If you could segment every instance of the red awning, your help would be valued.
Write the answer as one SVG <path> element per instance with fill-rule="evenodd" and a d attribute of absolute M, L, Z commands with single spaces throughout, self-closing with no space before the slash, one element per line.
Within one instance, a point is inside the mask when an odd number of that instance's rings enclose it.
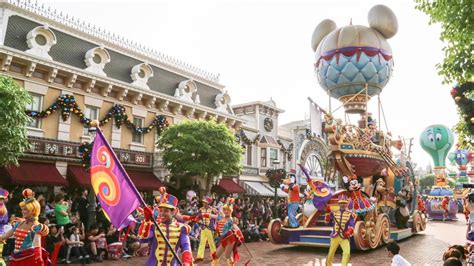
<path fill-rule="evenodd" d="M 89 187 L 91 186 L 90 173 L 86 171 L 86 170 L 83 166 L 68 165 L 67 174 L 67 178 L 71 181 L 83 187 Z"/>
<path fill-rule="evenodd" d="M 54 164 L 43 163 L 35 162 L 20 162 L 19 167 L 15 166 L 9 166 L 4 169 L 7 173 L 12 183 L 16 184 L 33 185 L 65 186 L 69 185 L 66 180 L 59 172 Z"/>
<path fill-rule="evenodd" d="M 219 184 L 213 187 L 211 191 L 215 192 L 219 194 L 236 193 L 243 193 L 246 191 L 245 190 L 231 179 L 221 179 L 219 182 Z"/>
<path fill-rule="evenodd" d="M 160 187 L 164 186 L 162 182 L 151 172 L 147 171 L 142 171 L 126 170 L 137 189 L 142 190 L 159 190 Z"/>

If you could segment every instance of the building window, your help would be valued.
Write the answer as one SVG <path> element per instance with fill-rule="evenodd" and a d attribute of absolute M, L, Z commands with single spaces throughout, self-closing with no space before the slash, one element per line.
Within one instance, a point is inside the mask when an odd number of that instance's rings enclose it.
<path fill-rule="evenodd" d="M 43 96 L 36 94 L 31 94 L 32 98 L 32 102 L 29 104 L 27 104 L 26 109 L 29 110 L 39 112 L 41 112 L 42 102 L 42 100 Z M 26 126 L 30 127 L 35 128 L 40 128 L 40 119 L 33 119 L 33 121 Z"/>
<path fill-rule="evenodd" d="M 132 142 L 135 143 L 143 144 L 143 134 L 139 134 L 135 132 L 134 131 L 132 138 Z M 144 119 L 139 117 L 134 117 L 133 120 L 133 124 L 137 127 L 135 128 L 143 127 L 144 121 Z"/>
<path fill-rule="evenodd" d="M 246 150 L 246 164 L 250 166 L 252 165 L 252 145 L 247 145 Z"/>
<path fill-rule="evenodd" d="M 88 118 L 92 120 L 98 120 L 99 118 L 99 108 L 96 107 L 86 106 L 85 111 L 85 117 Z M 84 127 L 84 135 L 87 136 L 89 135 L 89 127 Z"/>
<path fill-rule="evenodd" d="M 261 148 L 261 161 L 260 166 L 263 167 L 267 167 L 267 152 L 266 148 Z"/>
<path fill-rule="evenodd" d="M 278 150 L 276 149 L 270 149 L 270 162 L 272 163 L 277 160 L 278 160 Z"/>

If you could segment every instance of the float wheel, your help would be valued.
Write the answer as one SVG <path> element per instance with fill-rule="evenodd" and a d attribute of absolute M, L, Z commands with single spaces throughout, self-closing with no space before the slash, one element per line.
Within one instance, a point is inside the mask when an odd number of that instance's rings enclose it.
<path fill-rule="evenodd" d="M 282 225 L 281 220 L 279 219 L 275 219 L 271 220 L 268 226 L 268 236 L 272 244 L 281 244 L 282 242 L 282 238 L 280 232 Z"/>

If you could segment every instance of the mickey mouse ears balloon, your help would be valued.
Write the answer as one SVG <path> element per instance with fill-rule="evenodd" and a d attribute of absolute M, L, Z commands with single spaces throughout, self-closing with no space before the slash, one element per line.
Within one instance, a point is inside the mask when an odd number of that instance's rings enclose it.
<path fill-rule="evenodd" d="M 450 129 L 443 125 L 436 124 L 429 126 L 421 133 L 420 138 L 420 143 L 422 147 L 433 159 L 435 166 L 441 167 L 445 167 L 445 161 L 449 151 L 453 145 L 454 141 L 454 137 Z"/>

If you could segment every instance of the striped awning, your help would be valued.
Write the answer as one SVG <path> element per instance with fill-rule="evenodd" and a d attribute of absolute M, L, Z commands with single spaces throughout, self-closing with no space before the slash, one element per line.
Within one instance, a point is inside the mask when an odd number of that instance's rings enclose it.
<path fill-rule="evenodd" d="M 279 188 L 277 188 L 277 197 L 282 198 L 284 198 L 288 197 L 288 194 L 281 189 Z M 273 196 L 274 194 L 274 188 L 268 183 L 261 183 L 265 186 L 270 190 L 273 191 Z"/>
<path fill-rule="evenodd" d="M 274 196 L 274 192 L 268 189 L 266 186 L 259 182 L 244 181 L 244 186 L 247 195 L 262 196 Z"/>

